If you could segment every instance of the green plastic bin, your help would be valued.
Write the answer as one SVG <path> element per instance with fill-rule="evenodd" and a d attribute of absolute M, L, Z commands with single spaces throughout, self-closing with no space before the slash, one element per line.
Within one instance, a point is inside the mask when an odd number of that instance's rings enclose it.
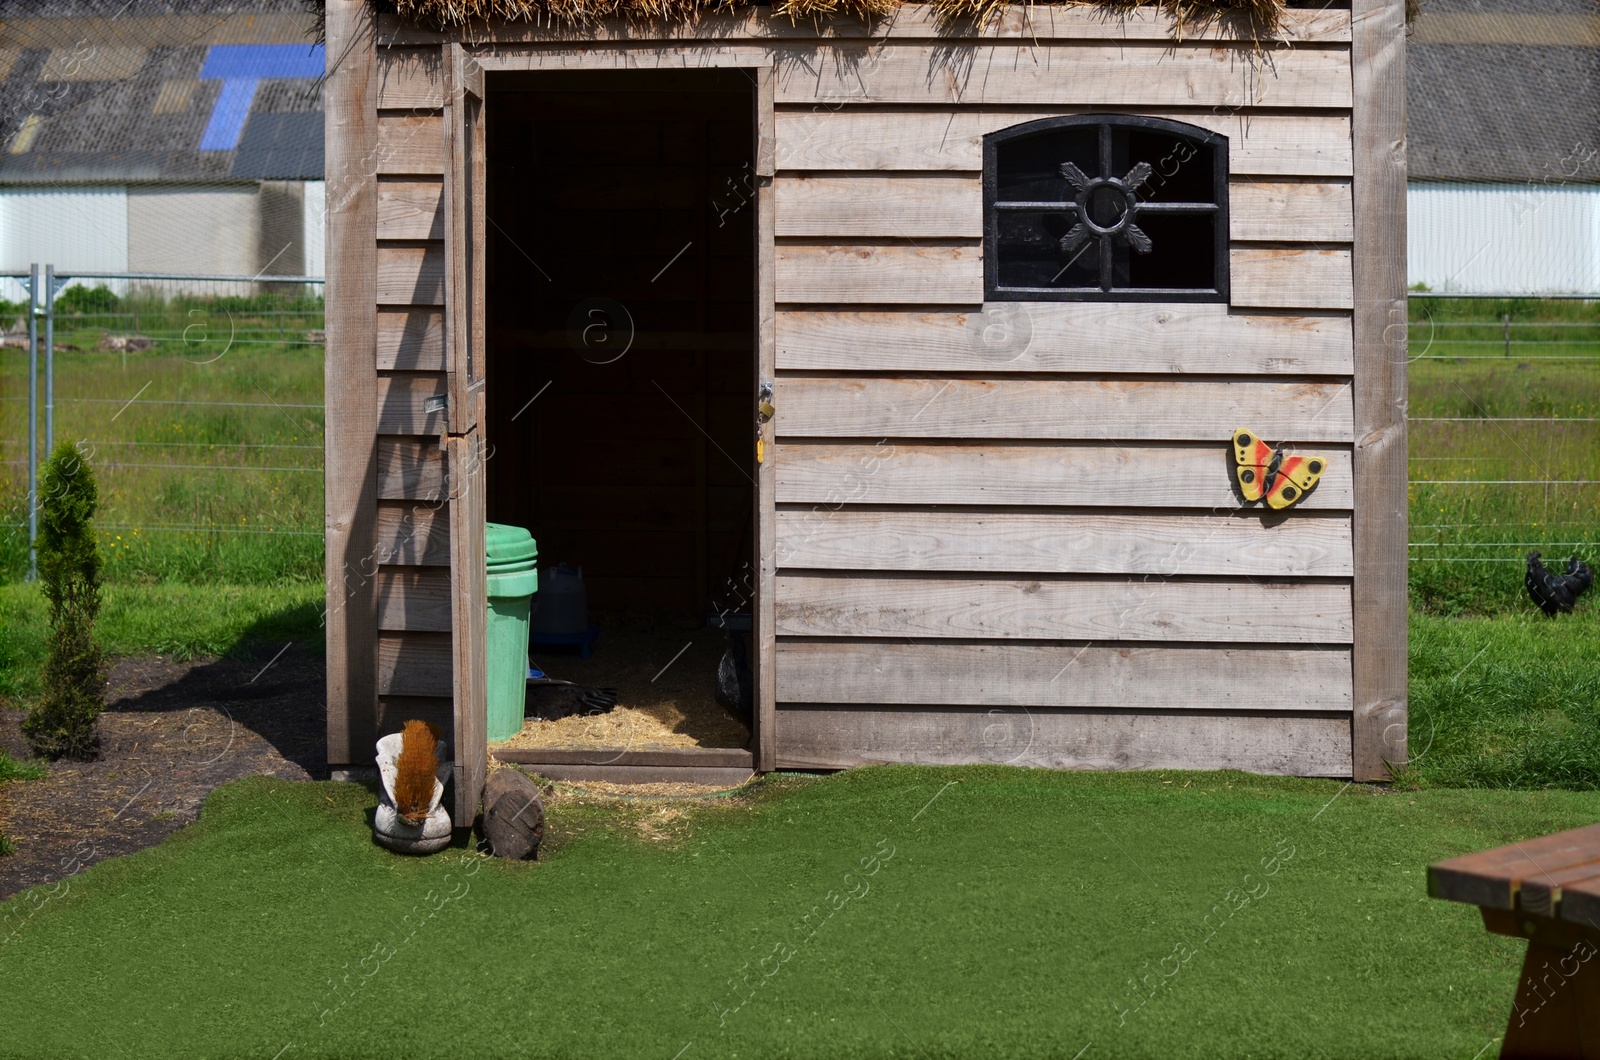
<path fill-rule="evenodd" d="M 528 529 L 504 524 L 486 523 L 487 604 L 488 608 L 486 636 L 487 738 L 491 741 L 507 740 L 521 731 L 524 718 L 531 602 L 538 585 L 537 546 Z"/>

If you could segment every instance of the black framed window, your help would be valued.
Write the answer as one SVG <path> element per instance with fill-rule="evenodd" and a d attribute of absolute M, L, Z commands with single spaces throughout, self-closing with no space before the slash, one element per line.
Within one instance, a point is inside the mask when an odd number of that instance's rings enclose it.
<path fill-rule="evenodd" d="M 985 300 L 1093 300 L 1228 301 L 1227 137 L 1184 123 L 1140 116 L 1080 115 L 1040 119 L 989 134 L 984 139 Z"/>

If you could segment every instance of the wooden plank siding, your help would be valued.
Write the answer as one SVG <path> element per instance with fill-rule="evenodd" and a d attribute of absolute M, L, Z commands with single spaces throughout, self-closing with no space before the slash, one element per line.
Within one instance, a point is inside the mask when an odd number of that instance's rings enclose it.
<path fill-rule="evenodd" d="M 893 243 L 783 242 L 776 248 L 776 292 L 779 303 L 886 304 L 951 304 L 977 306 L 984 303 L 982 253 L 979 240 L 937 243 Z M 1235 243 L 1230 247 L 1233 307 L 1274 308 L 1349 309 L 1352 304 L 1351 253 L 1348 247 L 1260 246 Z"/>
<path fill-rule="evenodd" d="M 1353 441 L 1352 402 L 1349 383 L 1216 378 L 998 379 L 851 376 L 838 378 L 789 375 L 778 380 L 779 436 L 826 438 L 940 438 L 1203 441 L 1226 447 L 1235 427 L 1249 424 L 1265 438 L 1347 443 Z"/>
<path fill-rule="evenodd" d="M 377 505 L 374 554 L 378 563 L 402 566 L 450 566 L 450 547 L 448 504 L 429 504 L 406 501 L 379 501 Z"/>
<path fill-rule="evenodd" d="M 1348 715 L 1314 717 L 1135 712 L 1115 714 L 1014 709 L 1008 712 L 980 706 L 966 709 L 874 710 L 823 708 L 778 710 L 779 768 L 804 769 L 883 763 L 958 764 L 975 762 L 1064 769 L 1186 769 L 1205 762 L 1207 767 L 1310 776 L 1349 776 L 1351 766 Z"/>
<path fill-rule="evenodd" d="M 445 500 L 446 477 L 442 452 L 436 439 L 383 437 L 377 439 L 377 497 L 382 500 L 410 500 L 438 502 Z"/>
<path fill-rule="evenodd" d="M 828 372 L 895 371 L 982 373 L 1121 373 L 1350 376 L 1352 366 L 1352 333 L 1349 313 L 1239 313 L 1217 304 L 1015 302 L 990 304 L 982 311 L 937 308 L 908 310 L 783 308 L 777 315 L 778 369 Z"/>
<path fill-rule="evenodd" d="M 1273 51 L 1270 69 L 1248 42 L 1215 42 L 1203 47 L 1174 47 L 1171 41 L 1103 42 L 1074 40 L 941 43 L 911 40 L 889 46 L 841 38 L 820 49 L 812 45 L 779 41 L 757 47 L 720 44 L 714 50 L 776 68 L 775 104 L 861 103 L 892 104 L 1111 106 L 1181 107 L 1194 105 L 1350 108 L 1351 98 L 1347 45 L 1314 43 Z M 648 68 L 708 65 L 710 48 L 692 52 L 647 41 L 618 43 L 602 51 L 578 56 L 560 48 L 496 55 L 494 64 L 502 69 Z M 385 110 L 441 107 L 438 66 L 417 59 L 414 48 L 387 48 L 378 105 Z"/>
<path fill-rule="evenodd" d="M 370 157 L 375 176 L 412 175 L 442 181 L 445 168 L 445 150 L 443 117 L 433 114 L 399 113 L 380 111 L 377 117 L 376 145 Z"/>
<path fill-rule="evenodd" d="M 448 569 L 433 567 L 385 567 L 379 569 L 377 600 L 378 629 L 385 631 L 449 632 L 451 628 L 451 593 Z"/>
<path fill-rule="evenodd" d="M 381 240 L 444 240 L 443 182 L 420 180 L 380 180 L 377 185 L 377 238 Z"/>
<path fill-rule="evenodd" d="M 779 677 L 792 700 L 810 704 L 856 704 L 910 703 L 943 706 L 961 706 L 1143 709 L 1164 711 L 1243 710 L 1350 711 L 1351 665 L 1349 648 L 1264 648 L 1260 645 L 1199 647 L 1179 645 L 1103 646 L 1092 642 L 1040 644 L 989 642 L 908 641 L 870 643 L 827 640 L 789 640 L 778 652 Z M 1303 691 L 1293 698 L 1285 697 L 1280 685 L 1292 683 Z M 1277 675 L 1274 681 L 1262 681 L 1264 671 Z"/>
<path fill-rule="evenodd" d="M 378 408 L 376 548 L 384 564 L 376 575 L 380 728 L 394 729 L 412 717 L 434 722 L 445 731 L 458 767 L 458 780 L 480 768 L 462 757 L 461 737 L 456 699 L 461 692 L 452 652 L 453 611 L 450 488 L 443 446 L 448 439 L 446 332 L 445 184 L 446 158 L 443 99 L 426 88 L 442 71 L 441 48 L 381 49 L 375 171 L 376 326 L 374 340 Z"/>
<path fill-rule="evenodd" d="M 1196 102 L 1193 110 L 1154 106 L 1132 108 L 1067 105 L 1024 109 L 987 107 L 973 110 L 921 107 L 806 106 L 777 109 L 777 163 L 781 171 L 936 171 L 981 173 L 983 135 L 1045 116 L 1080 113 L 1135 113 L 1185 122 L 1229 137 L 1232 175 L 1348 177 L 1352 171 L 1351 121 L 1346 109 L 1277 113 Z"/>
<path fill-rule="evenodd" d="M 443 402 L 448 389 L 444 372 L 380 372 L 377 379 L 378 413 L 377 429 L 380 435 L 438 435 L 444 432 L 446 419 Z"/>
<path fill-rule="evenodd" d="M 777 385 L 759 486 L 758 679 L 765 691 L 758 768 L 832 768 L 866 762 L 996 762 L 1074 768 L 1228 767 L 1304 775 L 1352 775 L 1351 716 L 1358 707 L 1362 504 L 1356 326 L 1362 176 L 1352 115 L 1362 115 L 1361 85 L 1351 77 L 1351 12 L 1291 9 L 1263 60 L 1236 21 L 1200 21 L 1177 40 L 1170 16 L 1146 7 L 1116 17 L 1078 7 L 1012 7 L 983 32 L 947 33 L 930 9 L 910 6 L 871 26 L 847 19 L 793 23 L 757 10 L 726 11 L 671 26 L 500 26 L 476 53 L 492 88 L 499 70 L 743 67 L 759 72 L 759 246 L 760 378 Z M 439 437 L 448 429 L 429 402 L 446 393 L 445 90 L 439 43 L 462 39 L 381 17 L 374 85 L 371 206 L 377 571 L 373 599 L 378 724 L 408 709 L 449 717 L 464 676 L 452 656 L 451 510 Z M 1026 121 L 1076 113 L 1132 113 L 1186 122 L 1229 137 L 1230 303 L 983 303 L 982 136 Z M 1320 486 L 1286 515 L 1239 509 L 1227 441 L 1239 425 L 1330 462 Z"/>
<path fill-rule="evenodd" d="M 1218 515 L 1023 512 L 962 509 L 929 511 L 903 507 L 865 509 L 852 507 L 834 511 L 823 509 L 780 510 L 776 513 L 777 555 L 783 566 L 814 569 L 937 572 L 1120 574 L 1160 576 L 1185 574 L 1260 577 L 1349 577 L 1352 572 L 1352 544 L 1349 518 L 1330 514 L 1286 520 L 1252 512 Z"/>
<path fill-rule="evenodd" d="M 1350 585 L 1336 581 L 1283 581 L 1223 579 L 947 576 L 789 572 L 778 575 L 776 590 L 776 626 L 779 637 L 908 637 L 1049 640 L 1234 642 L 1321 645 L 1350 643 L 1353 624 Z"/>
<path fill-rule="evenodd" d="M 436 309 L 383 307 L 377 312 L 376 345 L 377 367 L 381 370 L 445 371 L 444 312 Z"/>
<path fill-rule="evenodd" d="M 413 305 L 444 306 L 445 261 L 442 242 L 410 244 L 386 243 L 377 246 L 377 301 L 379 305 Z"/>
<path fill-rule="evenodd" d="M 1045 506 L 1196 509 L 1230 511 L 1239 504 L 1231 479 L 1232 458 L 1214 445 L 1121 442 L 1111 445 L 1075 442 L 1019 444 L 989 444 L 888 441 L 877 443 L 788 442 L 776 449 L 777 503 L 790 506 L 816 506 L 827 512 L 845 504 L 876 505 Z M 1330 448 L 1324 452 L 1329 464 L 1322 479 L 1297 507 L 1303 511 L 1350 510 L 1354 501 L 1350 451 Z M 380 452 L 380 491 L 385 460 Z"/>

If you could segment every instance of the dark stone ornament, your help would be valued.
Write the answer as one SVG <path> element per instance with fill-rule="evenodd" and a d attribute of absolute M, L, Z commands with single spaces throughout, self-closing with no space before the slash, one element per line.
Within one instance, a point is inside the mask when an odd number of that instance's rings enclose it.
<path fill-rule="evenodd" d="M 515 859 L 535 858 L 545 833 L 544 812 L 539 788 L 532 778 L 516 769 L 500 769 L 490 775 L 484 791 L 483 833 L 494 856 Z"/>

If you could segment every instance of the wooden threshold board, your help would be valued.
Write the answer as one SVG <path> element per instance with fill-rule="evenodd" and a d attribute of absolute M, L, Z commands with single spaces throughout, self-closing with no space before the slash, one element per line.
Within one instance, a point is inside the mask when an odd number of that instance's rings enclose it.
<path fill-rule="evenodd" d="M 569 749 L 500 749 L 494 752 L 496 760 L 519 766 L 553 780 L 598 781 L 621 784 L 640 783 L 690 783 L 734 786 L 747 780 L 754 771 L 753 753 L 746 749 L 686 748 L 631 751 L 619 748 Z"/>

